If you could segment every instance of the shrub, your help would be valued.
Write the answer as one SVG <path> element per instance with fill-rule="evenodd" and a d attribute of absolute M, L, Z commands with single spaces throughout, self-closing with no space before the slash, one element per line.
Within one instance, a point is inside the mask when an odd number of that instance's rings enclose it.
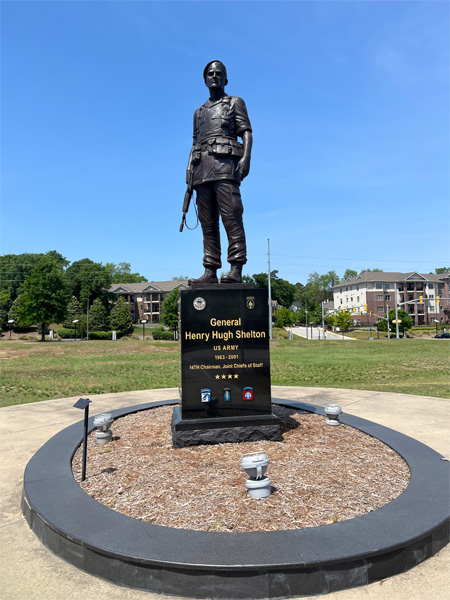
<path fill-rule="evenodd" d="M 76 330 L 67 328 L 61 327 L 57 332 L 58 336 L 62 339 L 70 339 L 75 338 L 75 331 Z M 77 335 L 79 338 L 79 335 L 77 331 Z"/>
<path fill-rule="evenodd" d="M 161 326 L 152 330 L 152 336 L 154 340 L 172 340 L 174 339 L 173 334 L 173 332 L 165 330 L 162 326 Z"/>
<path fill-rule="evenodd" d="M 89 339 L 92 340 L 111 340 L 112 338 L 112 332 L 110 331 L 92 331 L 94 332 L 89 332 Z"/>
<path fill-rule="evenodd" d="M 275 326 L 281 328 L 287 326 L 291 326 L 294 322 L 295 318 L 293 312 L 288 309 L 284 307 L 281 307 L 276 310 L 274 315 L 276 320 Z"/>

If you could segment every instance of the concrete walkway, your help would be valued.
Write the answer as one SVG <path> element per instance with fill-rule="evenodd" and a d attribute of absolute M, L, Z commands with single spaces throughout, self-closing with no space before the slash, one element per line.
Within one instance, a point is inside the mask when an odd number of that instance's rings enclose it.
<path fill-rule="evenodd" d="M 304 338 L 316 340 L 324 340 L 322 327 L 308 327 L 300 326 L 298 327 L 291 327 L 293 334 Z M 354 341 L 354 338 L 348 335 L 344 335 L 337 333 L 326 331 L 325 338 L 327 340 L 341 340 L 345 341 L 347 340 Z"/>
<path fill-rule="evenodd" d="M 20 512 L 20 501 L 23 472 L 32 455 L 52 436 L 62 429 L 82 418 L 82 411 L 73 408 L 76 397 L 2 408 L 0 414 L 0 600 L 96 600 L 104 597 L 110 600 L 156 600 L 156 594 L 122 588 L 86 574 L 60 559 L 43 546 L 29 528 Z M 340 404 L 345 411 L 395 429 L 428 445 L 449 459 L 450 455 L 450 422 L 448 414 L 450 401 L 443 399 L 377 392 L 319 388 L 275 387 L 272 393 L 273 397 L 281 397 L 321 405 L 331 402 Z M 408 572 L 368 586 L 326 595 L 327 600 L 447 600 L 450 587 L 450 547 L 447 546 L 438 554 Z M 176 389 L 115 393 L 91 396 L 91 416 L 105 411 L 151 401 L 175 398 L 179 395 Z"/>

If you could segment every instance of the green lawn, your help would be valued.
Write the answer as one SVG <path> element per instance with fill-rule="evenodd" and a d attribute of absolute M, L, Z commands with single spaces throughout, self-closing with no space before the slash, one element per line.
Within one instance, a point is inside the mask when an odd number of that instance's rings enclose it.
<path fill-rule="evenodd" d="M 0 407 L 55 398 L 103 393 L 178 386 L 180 382 L 180 351 L 178 342 L 161 342 L 123 339 L 118 341 L 62 342 L 39 343 L 32 341 L 19 341 L 3 339 L 0 343 L 1 393 Z M 449 398 L 449 360 L 450 340 L 359 340 L 354 342 L 330 341 L 309 341 L 294 337 L 294 340 L 277 339 L 271 343 L 271 371 L 273 384 L 377 390 Z"/>

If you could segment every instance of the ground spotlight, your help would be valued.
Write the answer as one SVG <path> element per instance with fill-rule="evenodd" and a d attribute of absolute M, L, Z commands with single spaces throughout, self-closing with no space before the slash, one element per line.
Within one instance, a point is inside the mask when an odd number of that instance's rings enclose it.
<path fill-rule="evenodd" d="M 251 497 L 256 498 L 264 498 L 270 496 L 271 492 L 271 482 L 269 478 L 264 475 L 270 462 L 269 458 L 265 452 L 255 452 L 245 454 L 242 456 L 240 465 L 250 477 L 246 480 L 246 487 Z"/>

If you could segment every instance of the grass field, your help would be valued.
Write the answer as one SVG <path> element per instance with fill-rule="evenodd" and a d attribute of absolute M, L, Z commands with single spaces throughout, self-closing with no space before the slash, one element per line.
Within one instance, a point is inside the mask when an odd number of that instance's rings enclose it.
<path fill-rule="evenodd" d="M 118 341 L 60 342 L 43 343 L 2 339 L 0 344 L 1 392 L 0 407 L 62 397 L 179 386 L 180 381 L 180 351 L 178 342 L 161 342 L 124 339 Z M 330 341 L 310 341 L 295 337 L 294 340 L 278 339 L 271 342 L 271 375 L 273 384 L 375 390 L 450 398 L 449 373 L 450 342 L 446 340 L 358 340 L 354 342 Z"/>

